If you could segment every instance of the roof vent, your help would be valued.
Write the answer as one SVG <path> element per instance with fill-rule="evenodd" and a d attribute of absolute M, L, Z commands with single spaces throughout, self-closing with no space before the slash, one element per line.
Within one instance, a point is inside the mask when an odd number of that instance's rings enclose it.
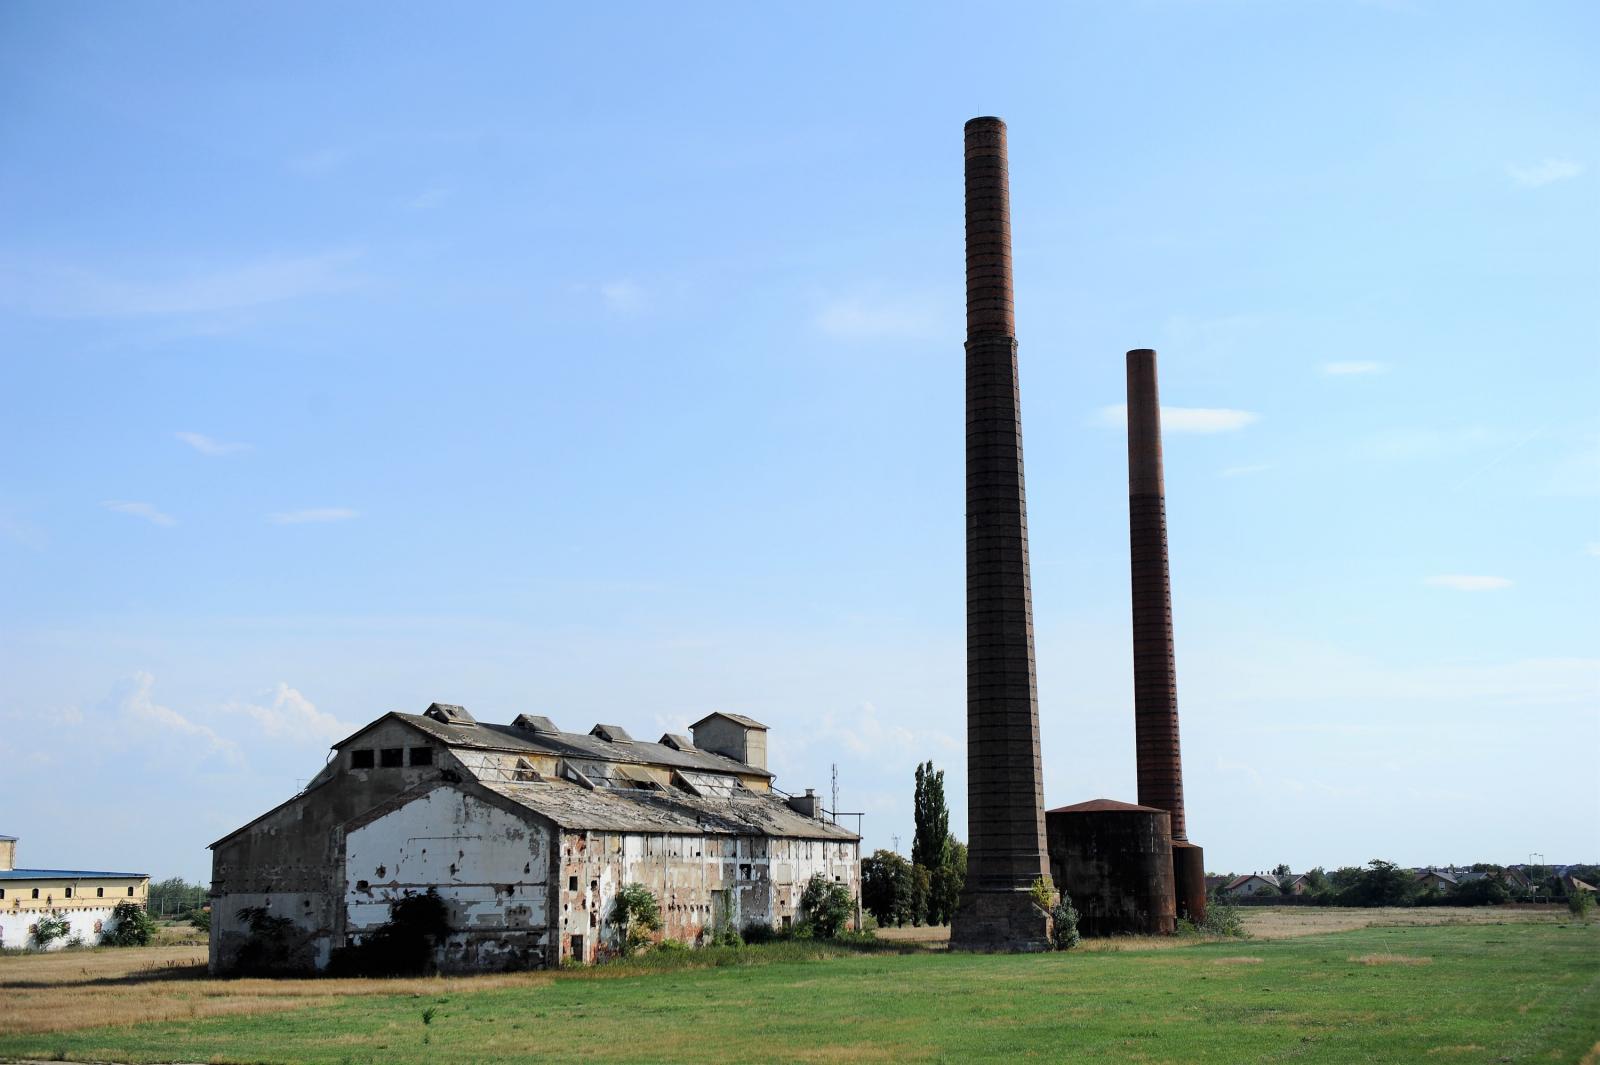
<path fill-rule="evenodd" d="M 512 723 L 513 727 L 538 734 L 559 735 L 560 730 L 549 717 L 541 715 L 518 714 Z"/>
<path fill-rule="evenodd" d="M 444 724 L 463 726 L 476 726 L 476 722 L 472 715 L 462 706 L 450 704 L 432 703 L 424 713 L 424 716 Z"/>
<path fill-rule="evenodd" d="M 680 751 L 691 752 L 695 750 L 693 743 L 686 737 L 680 734 L 665 733 L 658 742 L 662 745 Z"/>
<path fill-rule="evenodd" d="M 597 724 L 590 730 L 590 735 L 612 743 L 632 743 L 632 737 L 618 725 Z"/>

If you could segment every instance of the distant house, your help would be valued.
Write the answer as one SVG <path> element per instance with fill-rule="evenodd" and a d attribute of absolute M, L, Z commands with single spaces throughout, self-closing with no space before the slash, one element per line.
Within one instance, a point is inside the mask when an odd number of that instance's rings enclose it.
<path fill-rule="evenodd" d="M 1568 875 L 1562 878 L 1568 895 L 1573 895 L 1581 893 L 1597 893 L 1597 887 L 1574 876 Z"/>
<path fill-rule="evenodd" d="M 1268 873 L 1254 873 L 1234 878 L 1221 888 L 1220 893 L 1230 897 L 1246 897 L 1261 894 L 1282 894 L 1280 880 L 1276 875 Z"/>
<path fill-rule="evenodd" d="M 1428 868 L 1414 871 L 1415 879 L 1419 887 L 1425 890 L 1431 888 L 1441 892 L 1453 891 L 1461 883 L 1461 879 L 1452 871 Z"/>
<path fill-rule="evenodd" d="M 1533 890 L 1535 885 L 1532 879 L 1520 867 L 1512 866 L 1504 869 L 1501 875 L 1509 891 L 1516 895 L 1526 894 Z"/>
<path fill-rule="evenodd" d="M 35 945 L 32 937 L 39 921 L 50 916 L 65 919 L 68 934 L 45 945 L 55 950 L 76 939 L 88 944 L 98 944 L 100 934 L 112 927 L 114 909 L 118 902 L 133 901 L 144 906 L 148 892 L 148 876 L 143 873 L 15 868 L 16 837 L 0 834 L 0 947 L 20 948 Z"/>

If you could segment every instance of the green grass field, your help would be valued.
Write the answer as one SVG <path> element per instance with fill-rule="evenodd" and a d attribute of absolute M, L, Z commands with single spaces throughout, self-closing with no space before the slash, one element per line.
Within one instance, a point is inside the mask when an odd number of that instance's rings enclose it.
<path fill-rule="evenodd" d="M 1595 1062 L 1600 1055 L 1600 926 L 1551 923 L 1377 928 L 1273 941 L 1228 941 L 1165 949 L 1087 952 L 1039 956 L 975 956 L 933 951 L 794 960 L 752 949 L 747 964 L 620 974 L 602 969 L 554 976 L 540 983 L 475 989 L 469 980 L 403 994 L 371 993 L 326 999 L 314 1008 L 0 1037 L 0 1057 L 156 1062 L 791 1062 L 795 1061 L 1412 1062 Z M 110 987 L 78 987 L 76 994 L 118 994 Z"/>

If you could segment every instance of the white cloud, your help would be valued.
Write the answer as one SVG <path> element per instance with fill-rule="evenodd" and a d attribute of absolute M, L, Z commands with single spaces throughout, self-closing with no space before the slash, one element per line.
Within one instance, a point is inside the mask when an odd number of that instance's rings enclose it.
<path fill-rule="evenodd" d="M 908 339 L 933 339 L 940 336 L 943 323 L 942 316 L 929 299 L 900 299 L 877 301 L 850 298 L 831 302 L 820 309 L 813 320 L 814 326 L 823 333 L 837 339 L 857 341 Z"/>
<path fill-rule="evenodd" d="M 333 252 L 307 256 L 268 258 L 198 274 L 160 279 L 132 279 L 111 277 L 79 269 L 41 269 L 35 266 L 0 265 L 0 292 L 8 293 L 4 300 L 29 312 L 58 317 L 115 317 L 201 314 L 243 309 L 351 288 L 357 282 L 345 270 L 355 253 Z"/>
<path fill-rule="evenodd" d="M 1179 432 L 1214 433 L 1241 429 L 1259 420 L 1260 416 L 1254 412 L 1220 408 L 1194 408 L 1161 406 L 1162 427 L 1164 431 Z M 1107 427 L 1126 428 L 1127 414 L 1125 403 L 1100 408 L 1095 419 L 1096 424 Z"/>
<path fill-rule="evenodd" d="M 329 507 L 331 508 L 310 508 L 292 511 L 269 514 L 269 521 L 273 524 L 282 525 L 335 522 L 354 519 L 359 516 L 359 512 L 349 508 Z"/>
<path fill-rule="evenodd" d="M 1495 576 L 1473 575 L 1438 575 L 1427 577 L 1425 583 L 1431 586 L 1463 591 L 1481 591 L 1501 589 L 1511 586 L 1513 582 L 1506 578 Z"/>
<path fill-rule="evenodd" d="M 1334 376 L 1379 374 L 1387 371 L 1387 367 L 1383 363 L 1375 361 L 1336 361 L 1322 364 L 1321 369 L 1324 374 Z"/>
<path fill-rule="evenodd" d="M 1270 470 L 1275 467 L 1271 464 L 1254 464 L 1224 468 L 1219 475 L 1229 478 L 1252 475 Z"/>
<path fill-rule="evenodd" d="M 353 727 L 320 710 L 300 692 L 280 681 L 265 704 L 232 702 L 223 707 L 227 712 L 248 717 L 257 723 L 264 734 L 271 737 L 330 742 L 354 731 Z"/>
<path fill-rule="evenodd" d="M 154 677 L 147 672 L 139 671 L 120 687 L 115 706 L 127 718 L 142 728 L 157 730 L 181 737 L 186 737 L 205 743 L 206 753 L 219 753 L 232 759 L 238 758 L 238 746 L 209 727 L 192 721 L 176 711 L 153 700 Z"/>
<path fill-rule="evenodd" d="M 1593 557 L 1600 557 L 1600 542 L 1589 542 L 1585 549 L 1587 554 Z"/>
<path fill-rule="evenodd" d="M 202 454 L 210 456 L 221 456 L 249 450 L 249 446 L 241 443 L 225 442 L 194 432 L 176 432 L 175 437 Z"/>
<path fill-rule="evenodd" d="M 125 501 L 105 501 L 101 506 L 113 511 L 138 517 L 157 525 L 167 527 L 177 524 L 176 519 L 159 510 L 155 505 L 147 502 Z"/>
<path fill-rule="evenodd" d="M 1506 169 L 1510 177 L 1519 185 L 1529 188 L 1536 188 L 1576 177 L 1586 169 L 1582 164 L 1570 160 L 1551 158 L 1547 158 L 1538 163 L 1528 166 L 1509 165 Z"/>

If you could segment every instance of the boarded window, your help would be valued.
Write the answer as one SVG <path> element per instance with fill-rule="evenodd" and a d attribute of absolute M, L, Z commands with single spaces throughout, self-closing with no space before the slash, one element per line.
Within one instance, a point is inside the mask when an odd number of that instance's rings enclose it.
<path fill-rule="evenodd" d="M 404 766 L 404 748 L 387 748 L 380 751 L 380 768 L 397 768 Z"/>
<path fill-rule="evenodd" d="M 351 769 L 369 769 L 374 767 L 374 751 L 370 749 L 359 749 L 351 752 Z"/>
<path fill-rule="evenodd" d="M 433 766 L 433 748 L 426 747 L 414 747 L 410 749 L 410 766 Z"/>

